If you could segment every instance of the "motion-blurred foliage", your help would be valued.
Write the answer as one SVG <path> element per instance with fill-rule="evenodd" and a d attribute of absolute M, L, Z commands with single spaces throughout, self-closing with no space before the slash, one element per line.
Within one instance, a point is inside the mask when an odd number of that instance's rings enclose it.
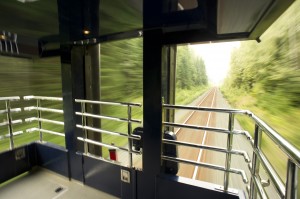
<path fill-rule="evenodd" d="M 231 69 L 223 87 L 224 94 L 228 97 L 230 101 L 241 108 L 251 108 L 260 115 L 277 130 L 300 149 L 300 127 L 296 125 L 299 121 L 300 113 L 300 25 L 300 13 L 298 9 L 300 6 L 300 2 L 296 1 L 294 5 L 269 28 L 265 34 L 261 37 L 262 43 L 257 43 L 254 41 L 242 42 L 241 46 L 232 53 L 231 62 Z"/>

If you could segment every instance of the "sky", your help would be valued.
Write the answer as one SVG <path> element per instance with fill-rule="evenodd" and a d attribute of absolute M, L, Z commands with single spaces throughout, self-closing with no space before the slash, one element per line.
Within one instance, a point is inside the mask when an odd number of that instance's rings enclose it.
<path fill-rule="evenodd" d="M 202 57 L 205 63 L 208 77 L 210 82 L 211 83 L 215 85 L 220 85 L 227 75 L 228 70 L 229 72 L 230 66 L 230 59 L 231 53 L 234 48 L 238 48 L 240 46 L 240 42 L 225 42 L 221 43 L 213 43 L 203 44 L 191 45 L 191 49 L 192 48 L 195 50 L 196 54 Z"/>

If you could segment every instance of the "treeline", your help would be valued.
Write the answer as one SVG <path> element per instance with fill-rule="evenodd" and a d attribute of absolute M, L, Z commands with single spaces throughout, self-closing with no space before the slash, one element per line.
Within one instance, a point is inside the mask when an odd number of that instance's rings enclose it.
<path fill-rule="evenodd" d="M 177 49 L 177 59 L 176 80 L 176 87 L 180 89 L 190 89 L 191 87 L 200 86 L 205 86 L 208 84 L 208 80 L 204 61 L 201 57 L 197 56 L 193 50 L 188 47 L 190 46 L 178 46 Z"/>
<path fill-rule="evenodd" d="M 300 128 L 295 125 L 299 117 L 300 109 L 300 17 L 300 11 L 299 13 L 300 2 L 296 1 L 290 9 L 273 24 L 261 38 L 262 42 L 260 43 L 253 41 L 242 42 L 240 48 L 236 49 L 232 54 L 231 61 L 231 69 L 223 87 L 224 94 L 227 95 L 228 99 L 237 106 L 246 106 L 238 108 L 260 108 L 256 110 L 267 110 L 260 115 L 263 115 L 281 132 L 298 146 L 300 146 L 300 136 L 295 132 L 299 132 Z"/>

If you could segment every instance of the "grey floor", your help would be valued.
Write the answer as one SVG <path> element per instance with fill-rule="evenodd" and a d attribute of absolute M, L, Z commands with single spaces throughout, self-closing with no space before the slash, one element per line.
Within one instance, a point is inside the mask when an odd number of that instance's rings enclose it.
<path fill-rule="evenodd" d="M 45 169 L 37 168 L 30 172 L 28 172 L 22 175 L 15 180 L 11 181 L 11 182 L 0 185 L 0 198 L 3 199 L 97 199 L 114 199 L 118 198 L 84 185 L 76 181 L 70 181 L 65 177 L 59 175 Z"/>

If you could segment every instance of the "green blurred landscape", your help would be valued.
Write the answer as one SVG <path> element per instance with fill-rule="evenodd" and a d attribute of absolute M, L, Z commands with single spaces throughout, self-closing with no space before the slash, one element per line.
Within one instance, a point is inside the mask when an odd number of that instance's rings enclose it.
<path fill-rule="evenodd" d="M 300 2 L 296 1 L 293 6 L 276 21 L 261 37 L 262 42 L 249 41 L 241 42 L 241 46 L 232 53 L 231 60 L 231 68 L 229 74 L 222 87 L 222 91 L 228 100 L 235 108 L 246 109 L 250 110 L 260 117 L 285 138 L 300 150 L 300 128 L 299 124 L 300 112 L 300 20 L 300 11 L 299 13 Z M 286 161 L 287 159 L 275 144 L 272 144 L 271 140 L 264 136 L 262 145 L 263 151 L 274 165 L 284 182 L 285 181 L 286 171 Z M 254 133 L 254 126 L 248 119 L 241 117 L 238 118 L 244 129 Z"/>

